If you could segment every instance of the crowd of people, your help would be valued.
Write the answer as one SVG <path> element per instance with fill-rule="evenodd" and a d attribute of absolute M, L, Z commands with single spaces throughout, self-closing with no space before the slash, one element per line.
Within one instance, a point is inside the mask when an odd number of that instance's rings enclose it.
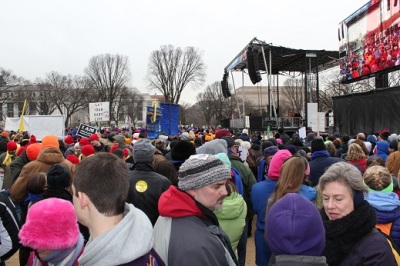
<path fill-rule="evenodd" d="M 178 136 L 161 135 L 156 139 L 148 139 L 144 129 L 115 131 L 103 130 L 88 137 L 78 136 L 76 131 L 70 129 L 62 139 L 52 135 L 45 136 L 39 141 L 27 132 L 22 133 L 2 131 L 0 135 L 0 171 L 4 175 L 0 203 L 0 227 L 0 256 L 2 265 L 19 250 L 19 265 L 245 265 L 248 238 L 254 232 L 256 259 L 252 265 L 398 265 L 400 258 L 395 249 L 400 243 L 400 192 L 398 181 L 400 166 L 399 136 L 384 130 L 371 134 L 318 136 L 310 130 L 304 140 L 296 133 L 290 136 L 281 128 L 272 136 L 266 137 L 245 129 L 235 132 L 222 128 L 207 130 L 196 128 L 181 128 Z M 254 218 L 256 227 L 252 228 Z"/>

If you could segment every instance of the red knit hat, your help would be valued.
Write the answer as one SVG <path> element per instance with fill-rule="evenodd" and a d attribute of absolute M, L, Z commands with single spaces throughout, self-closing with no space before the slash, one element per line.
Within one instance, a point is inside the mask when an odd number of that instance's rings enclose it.
<path fill-rule="evenodd" d="M 84 145 L 81 149 L 81 153 L 85 156 L 87 157 L 93 154 L 94 154 L 95 151 L 93 146 L 89 144 L 88 145 Z"/>
<path fill-rule="evenodd" d="M 119 148 L 118 144 L 115 144 L 111 147 L 110 152 L 111 153 L 113 153 L 113 151 Z"/>
<path fill-rule="evenodd" d="M 91 134 L 89 140 L 90 141 L 99 141 L 99 136 L 96 134 Z"/>
<path fill-rule="evenodd" d="M 79 145 L 82 147 L 86 145 L 90 145 L 90 143 L 88 139 L 84 137 L 82 137 L 79 142 Z"/>
<path fill-rule="evenodd" d="M 9 141 L 7 144 L 7 151 L 16 150 L 17 148 L 17 143 L 13 141 Z"/>
<path fill-rule="evenodd" d="M 33 135 L 31 135 L 29 142 L 28 141 L 27 146 L 34 143 L 37 143 L 36 137 Z"/>
<path fill-rule="evenodd" d="M 74 142 L 74 140 L 72 136 L 70 135 L 68 135 L 64 140 L 65 144 L 73 144 Z"/>
<path fill-rule="evenodd" d="M 80 161 L 79 162 L 79 158 L 75 155 L 68 155 L 66 158 L 66 159 L 75 165 L 78 165 Z"/>

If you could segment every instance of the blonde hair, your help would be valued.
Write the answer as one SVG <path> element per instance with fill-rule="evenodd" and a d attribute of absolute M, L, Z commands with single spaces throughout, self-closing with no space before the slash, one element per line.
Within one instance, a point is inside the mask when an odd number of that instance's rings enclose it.
<path fill-rule="evenodd" d="M 386 167 L 376 165 L 368 168 L 366 170 L 363 176 L 365 184 L 370 188 L 376 191 L 380 191 L 389 186 L 392 181 L 392 179 L 391 175 L 389 171 Z"/>
<path fill-rule="evenodd" d="M 356 143 L 353 143 L 349 146 L 346 158 L 346 160 L 358 160 L 364 158 L 366 158 L 366 156 L 360 145 Z"/>

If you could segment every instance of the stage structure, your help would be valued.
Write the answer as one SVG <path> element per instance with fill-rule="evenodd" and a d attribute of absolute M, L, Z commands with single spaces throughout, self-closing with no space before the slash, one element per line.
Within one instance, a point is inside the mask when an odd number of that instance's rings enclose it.
<path fill-rule="evenodd" d="M 262 79 L 266 79 L 268 84 L 268 121 L 263 121 L 273 127 L 286 126 L 282 123 L 283 117 L 279 113 L 279 81 L 277 84 L 277 99 L 274 99 L 274 95 L 271 93 L 272 79 L 275 74 L 277 82 L 279 75 L 292 76 L 302 75 L 304 82 L 304 100 L 302 113 L 305 121 L 296 121 L 291 127 L 295 129 L 305 125 L 309 126 L 307 103 L 319 103 L 319 72 L 339 65 L 339 51 L 313 50 L 296 49 L 273 45 L 257 39 L 253 38 L 249 43 L 224 69 L 224 77 L 234 71 L 242 71 L 244 74 L 246 69 L 249 76 L 253 84 L 259 83 Z M 224 96 L 229 94 L 225 91 L 227 86 L 226 81 L 229 79 L 224 79 L 225 86 L 221 89 L 225 90 Z M 314 99 L 312 90 L 316 91 Z"/>

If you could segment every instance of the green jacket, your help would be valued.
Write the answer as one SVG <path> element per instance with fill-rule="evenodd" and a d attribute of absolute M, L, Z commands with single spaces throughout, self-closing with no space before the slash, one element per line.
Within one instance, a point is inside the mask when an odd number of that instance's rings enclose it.
<path fill-rule="evenodd" d="M 256 184 L 256 180 L 252 172 L 248 166 L 244 164 L 240 158 L 232 154 L 228 154 L 228 157 L 231 163 L 231 167 L 232 167 L 239 171 L 243 184 L 244 192 L 244 196 L 243 196 L 248 208 L 247 209 L 248 217 L 253 215 L 254 213 L 252 208 L 251 195 L 251 190 L 253 185 Z"/>

